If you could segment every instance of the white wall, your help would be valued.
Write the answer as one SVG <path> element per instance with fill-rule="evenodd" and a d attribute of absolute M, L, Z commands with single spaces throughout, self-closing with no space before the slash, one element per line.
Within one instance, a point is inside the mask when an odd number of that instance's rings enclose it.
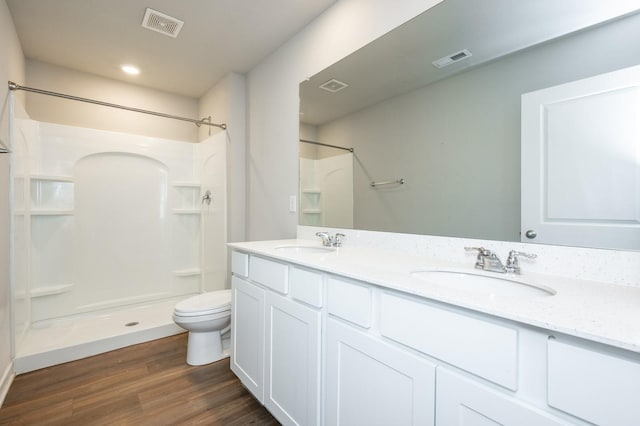
<path fill-rule="evenodd" d="M 9 186 L 9 154 L 0 154 L 0 197 L 0 405 L 3 400 L 12 376 L 11 357 L 11 343 L 10 296 L 9 255 Z M 8 144 L 8 112 L 6 108 L 8 92 L 6 82 L 10 80 L 20 84 L 24 84 L 25 75 L 24 66 L 24 58 L 16 32 L 5 1 L 1 0 L 0 5 L 0 95 L 2 101 L 2 117 L 0 117 L 0 137 Z"/>
<path fill-rule="evenodd" d="M 297 214 L 288 210 L 289 196 L 298 194 L 298 161 L 299 107 L 298 86 L 300 82 L 439 2 L 438 0 L 409 0 L 398 2 L 383 0 L 340 0 L 318 18 L 263 61 L 248 74 L 247 80 L 249 112 L 248 169 L 248 239 L 255 240 L 295 237 L 297 226 Z"/>
<path fill-rule="evenodd" d="M 198 103 L 197 99 L 156 90 L 135 85 L 135 76 L 130 84 L 33 60 L 26 60 L 26 86 L 137 108 L 190 118 L 198 118 Z M 26 110 L 32 119 L 40 121 L 105 130 L 191 142 L 198 141 L 198 127 L 191 123 L 80 102 L 38 94 L 28 93 L 26 97 Z"/>

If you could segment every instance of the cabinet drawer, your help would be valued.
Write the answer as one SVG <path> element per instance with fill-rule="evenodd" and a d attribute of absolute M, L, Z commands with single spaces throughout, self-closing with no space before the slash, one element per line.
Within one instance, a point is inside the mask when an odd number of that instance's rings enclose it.
<path fill-rule="evenodd" d="M 247 254 L 235 251 L 232 251 L 231 264 L 231 269 L 233 274 L 243 277 L 248 277 L 249 263 L 249 255 Z"/>
<path fill-rule="evenodd" d="M 512 390 L 517 390 L 517 353 L 518 337 L 517 330 L 490 322 L 464 315 L 426 303 L 384 292 L 381 296 L 381 331 L 382 335 L 491 381 Z"/>
<path fill-rule="evenodd" d="M 320 273 L 311 271 L 295 267 L 291 267 L 290 272 L 290 293 L 292 298 L 315 307 L 321 308 L 323 305 L 323 296 L 322 292 L 323 288 L 322 282 L 324 276 Z"/>
<path fill-rule="evenodd" d="M 372 290 L 370 286 L 335 278 L 330 276 L 327 283 L 328 287 L 327 304 L 327 308 L 329 313 L 366 328 L 371 327 L 372 294 Z"/>
<path fill-rule="evenodd" d="M 288 265 L 268 260 L 251 255 L 249 262 L 249 276 L 251 280 L 284 294 L 288 294 Z"/>
<path fill-rule="evenodd" d="M 551 338 L 548 342 L 548 405 L 599 425 L 637 425 L 640 418 L 640 363 L 559 341 Z"/>

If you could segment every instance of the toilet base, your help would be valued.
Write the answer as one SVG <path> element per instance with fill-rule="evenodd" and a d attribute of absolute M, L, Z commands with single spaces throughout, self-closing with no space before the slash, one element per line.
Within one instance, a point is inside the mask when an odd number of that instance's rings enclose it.
<path fill-rule="evenodd" d="M 197 366 L 211 363 L 220 360 L 226 356 L 223 353 L 220 331 L 196 332 L 190 330 L 188 337 L 187 360 L 187 364 Z"/>

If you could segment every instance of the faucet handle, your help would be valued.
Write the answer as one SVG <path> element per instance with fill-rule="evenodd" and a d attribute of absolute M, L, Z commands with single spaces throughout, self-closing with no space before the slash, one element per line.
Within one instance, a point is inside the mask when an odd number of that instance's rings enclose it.
<path fill-rule="evenodd" d="M 516 274 L 520 274 L 521 272 L 520 265 L 519 267 L 518 257 L 525 257 L 530 259 L 534 259 L 538 256 L 535 254 L 522 252 L 514 250 L 511 250 L 508 255 L 505 267 L 508 272 L 512 272 Z"/>
<path fill-rule="evenodd" d="M 463 248 L 466 250 L 464 251 L 477 251 L 480 253 L 486 253 L 488 250 L 483 247 L 471 247 L 467 246 Z"/>
<path fill-rule="evenodd" d="M 478 253 L 476 261 L 475 268 L 482 269 L 484 269 L 484 261 L 485 257 L 491 256 L 493 253 L 489 250 L 483 247 L 465 247 L 463 248 L 467 251 L 477 251 Z"/>
<path fill-rule="evenodd" d="M 334 238 L 334 242 L 333 245 L 337 247 L 340 247 L 342 244 L 342 240 L 347 236 L 344 234 L 340 233 L 336 233 Z"/>
<path fill-rule="evenodd" d="M 331 245 L 331 238 L 328 232 L 324 231 L 322 232 L 317 232 L 316 235 L 322 239 L 322 242 L 324 246 L 328 246 Z"/>
<path fill-rule="evenodd" d="M 521 257 L 525 257 L 531 259 L 533 259 L 537 257 L 537 254 L 529 253 L 522 252 L 514 250 L 511 250 L 509 253 L 509 258 L 514 257 L 514 258 Z"/>

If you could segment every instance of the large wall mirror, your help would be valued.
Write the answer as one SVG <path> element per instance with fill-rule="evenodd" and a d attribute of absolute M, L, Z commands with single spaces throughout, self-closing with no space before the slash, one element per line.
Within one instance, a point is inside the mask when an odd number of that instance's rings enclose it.
<path fill-rule="evenodd" d="M 393 232 L 592 247 L 640 250 L 640 7 L 639 1 L 563 0 L 514 1 L 510 0 L 446 0 L 300 84 L 300 224 Z"/>

